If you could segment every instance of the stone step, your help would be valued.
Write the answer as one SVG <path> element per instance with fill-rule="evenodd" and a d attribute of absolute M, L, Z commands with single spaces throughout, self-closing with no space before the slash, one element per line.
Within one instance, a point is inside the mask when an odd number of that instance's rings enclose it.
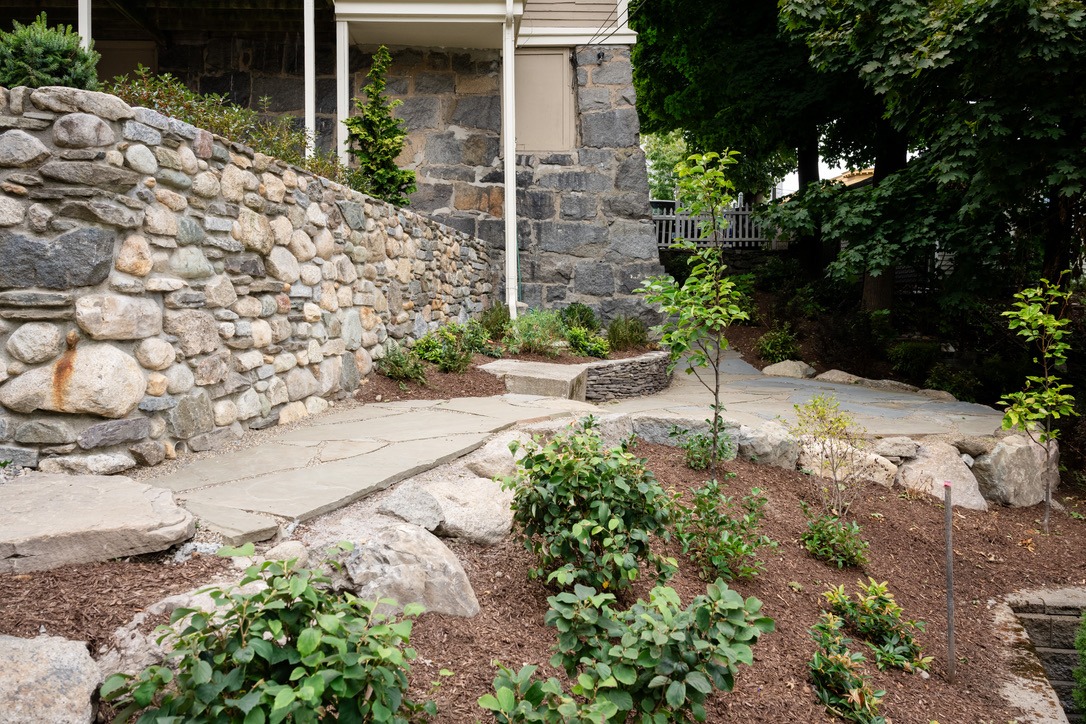
<path fill-rule="evenodd" d="M 508 393 L 534 395 L 584 401 L 586 397 L 587 375 L 587 365 L 570 365 L 503 359 L 484 365 L 480 368 L 504 381 Z"/>

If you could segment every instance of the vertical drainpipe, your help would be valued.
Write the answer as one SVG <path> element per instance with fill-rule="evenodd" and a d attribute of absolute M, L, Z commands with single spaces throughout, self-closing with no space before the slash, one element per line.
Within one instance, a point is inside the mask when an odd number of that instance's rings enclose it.
<path fill-rule="evenodd" d="M 336 68 L 337 120 L 335 137 L 337 144 L 337 151 L 340 162 L 346 166 L 349 161 L 347 129 L 344 124 L 349 115 L 350 93 L 349 42 L 349 34 L 348 23 L 344 21 L 336 21 Z"/>
<path fill-rule="evenodd" d="M 91 0 L 78 0 L 77 20 L 78 32 L 81 37 L 81 44 L 84 49 L 89 49 L 92 38 L 91 15 Z"/>
<path fill-rule="evenodd" d="M 517 206 L 515 112 L 515 81 L 514 68 L 515 46 L 514 23 L 514 0 L 506 0 L 506 12 L 503 30 L 502 63 L 502 137 L 504 160 L 505 282 L 506 301 L 511 319 L 517 317 L 518 281 Z"/>
<path fill-rule="evenodd" d="M 315 149 L 316 139 L 316 59 L 315 36 L 315 0 L 304 0 L 303 10 L 304 18 L 303 26 L 304 40 L 304 82 L 305 86 L 304 107 L 304 121 L 309 140 L 306 150 L 306 157 L 311 156 Z"/>

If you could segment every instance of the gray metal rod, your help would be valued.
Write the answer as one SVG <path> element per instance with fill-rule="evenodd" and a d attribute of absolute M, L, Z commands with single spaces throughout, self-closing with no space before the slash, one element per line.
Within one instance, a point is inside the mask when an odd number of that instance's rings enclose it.
<path fill-rule="evenodd" d="M 946 537 L 946 580 L 947 602 L 947 667 L 948 679 L 951 684 L 955 683 L 955 669 L 956 663 L 954 625 L 953 559 L 953 520 L 951 483 L 944 480 L 945 502 Z"/>

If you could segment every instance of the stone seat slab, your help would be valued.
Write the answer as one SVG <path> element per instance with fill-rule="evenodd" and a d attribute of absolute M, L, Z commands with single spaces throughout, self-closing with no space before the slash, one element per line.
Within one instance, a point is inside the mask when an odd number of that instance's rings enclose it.
<path fill-rule="evenodd" d="M 514 360 L 499 360 L 479 367 L 504 381 L 507 390 L 512 393 L 543 396 L 584 401 L 587 385 L 587 365 L 570 365 Z"/>
<path fill-rule="evenodd" d="M 140 483 L 124 476 L 76 476 L 30 473 L 0 485 L 0 574 L 45 570 L 66 565 L 89 563 L 164 550 L 191 537 L 196 530 L 192 513 L 176 505 L 169 490 Z"/>

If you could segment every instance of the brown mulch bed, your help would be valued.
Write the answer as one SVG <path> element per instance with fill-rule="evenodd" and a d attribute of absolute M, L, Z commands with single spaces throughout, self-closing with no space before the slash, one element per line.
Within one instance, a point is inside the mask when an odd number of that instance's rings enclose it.
<path fill-rule="evenodd" d="M 65 567 L 42 572 L 0 575 L 0 587 L 4 592 L 0 600 L 0 634 L 31 638 L 43 633 L 87 642 L 92 653 L 108 641 L 114 631 L 127 623 L 146 607 L 168 596 L 192 590 L 231 570 L 230 562 L 220 557 L 195 555 L 184 564 L 164 564 L 161 556 L 149 555 L 131 559 Z"/>
<path fill-rule="evenodd" d="M 802 722 L 831 721 L 817 703 L 807 683 L 806 664 L 815 649 L 806 631 L 818 618 L 826 586 L 844 584 L 853 592 L 857 580 L 865 575 L 888 583 L 909 617 L 927 621 L 927 631 L 918 637 L 926 653 L 935 657 L 930 678 L 870 668 L 874 685 L 888 691 L 881 711 L 897 724 L 1008 722 L 1017 714 L 996 693 L 1007 672 L 991 630 L 990 600 L 1013 590 L 1046 585 L 1086 584 L 1086 565 L 1080 553 L 1086 543 L 1086 525 L 1057 512 L 1049 536 L 1038 532 L 1039 509 L 996 509 L 988 514 L 955 509 L 957 685 L 946 682 L 943 509 L 937 501 L 871 485 L 853 509 L 871 545 L 869 565 L 863 571 L 839 571 L 811 558 L 797 545 L 804 523 L 798 501 L 813 499 L 810 479 L 801 474 L 734 460 L 725 467 L 738 475 L 728 483 L 729 492 L 739 497 L 757 485 L 770 498 L 763 530 L 781 544 L 762 555 L 767 569 L 755 579 L 731 584 L 745 596 L 757 596 L 764 604 L 764 612 L 776 620 L 777 630 L 756 645 L 754 667 L 741 667 L 734 692 L 714 695 L 709 710 L 709 722 Z M 413 678 L 419 696 L 425 696 L 441 668 L 455 672 L 435 693 L 442 724 L 473 721 L 480 716 L 475 699 L 491 690 L 495 659 L 515 669 L 526 663 L 538 664 L 543 676 L 558 675 L 547 663 L 555 632 L 542 624 L 551 590 L 525 576 L 531 559 L 511 537 L 490 550 L 453 544 L 475 588 L 483 611 L 472 620 L 425 614 L 416 624 L 411 643 L 420 651 Z M 684 491 L 701 483 L 705 475 L 685 468 L 680 450 L 643 443 L 637 447 L 665 486 Z M 666 549 L 680 560 L 681 571 L 669 582 L 687 601 L 704 591 L 704 584 L 672 543 Z M 633 593 L 644 597 L 651 585 L 646 582 Z"/>
<path fill-rule="evenodd" d="M 709 722 L 828 722 L 807 685 L 806 664 L 814 650 L 806 630 L 816 621 L 827 585 L 846 584 L 851 591 L 861 575 L 887 581 L 909 617 L 928 621 L 927 632 L 919 636 L 926 653 L 935 657 L 930 677 L 872 671 L 874 684 L 888 692 L 882 711 L 896 724 L 1007 722 L 1016 715 L 996 693 L 1007 673 L 991 631 L 990 600 L 1013 590 L 1037 586 L 1086 584 L 1086 524 L 1055 512 L 1051 535 L 1038 532 L 1041 509 L 995 509 L 989 513 L 955 510 L 958 682 L 954 687 L 945 681 L 942 509 L 936 500 L 870 485 L 853 510 L 871 544 L 870 563 L 864 571 L 841 571 L 809 558 L 797 543 L 804 524 L 798 501 L 812 499 L 811 479 L 801 474 L 734 460 L 724 467 L 738 475 L 726 484 L 731 495 L 742 495 L 757 485 L 770 499 L 762 530 L 781 544 L 763 554 L 766 570 L 754 580 L 731 584 L 745 596 L 757 596 L 778 627 L 755 647 L 755 666 L 740 668 L 735 691 L 711 697 Z M 528 580 L 529 556 L 511 536 L 492 549 L 451 542 L 471 580 L 482 609 L 478 617 L 468 620 L 426 613 L 417 621 L 411 643 L 420 656 L 413 666 L 413 696 L 426 698 L 442 667 L 453 672 L 432 695 L 439 705 L 438 723 L 457 724 L 484 718 L 475 701 L 491 689 L 496 659 L 516 669 L 527 662 L 542 665 L 541 674 L 557 675 L 547 664 L 555 633 L 542 624 L 550 592 L 541 582 Z M 142 608 L 162 597 L 201 586 L 225 569 L 225 560 L 197 557 L 182 566 L 165 565 L 148 556 L 138 560 L 74 567 L 41 573 L 1 576 L 0 633 L 31 637 L 44 625 L 48 633 L 91 642 L 92 651 Z M 684 467 L 681 450 L 643 443 L 635 451 L 645 457 L 665 486 L 682 492 L 700 483 L 706 475 Z M 688 601 L 705 587 L 672 542 L 664 548 L 680 561 L 680 572 L 668 582 Z M 631 594 L 644 597 L 652 584 L 645 580 Z"/>

